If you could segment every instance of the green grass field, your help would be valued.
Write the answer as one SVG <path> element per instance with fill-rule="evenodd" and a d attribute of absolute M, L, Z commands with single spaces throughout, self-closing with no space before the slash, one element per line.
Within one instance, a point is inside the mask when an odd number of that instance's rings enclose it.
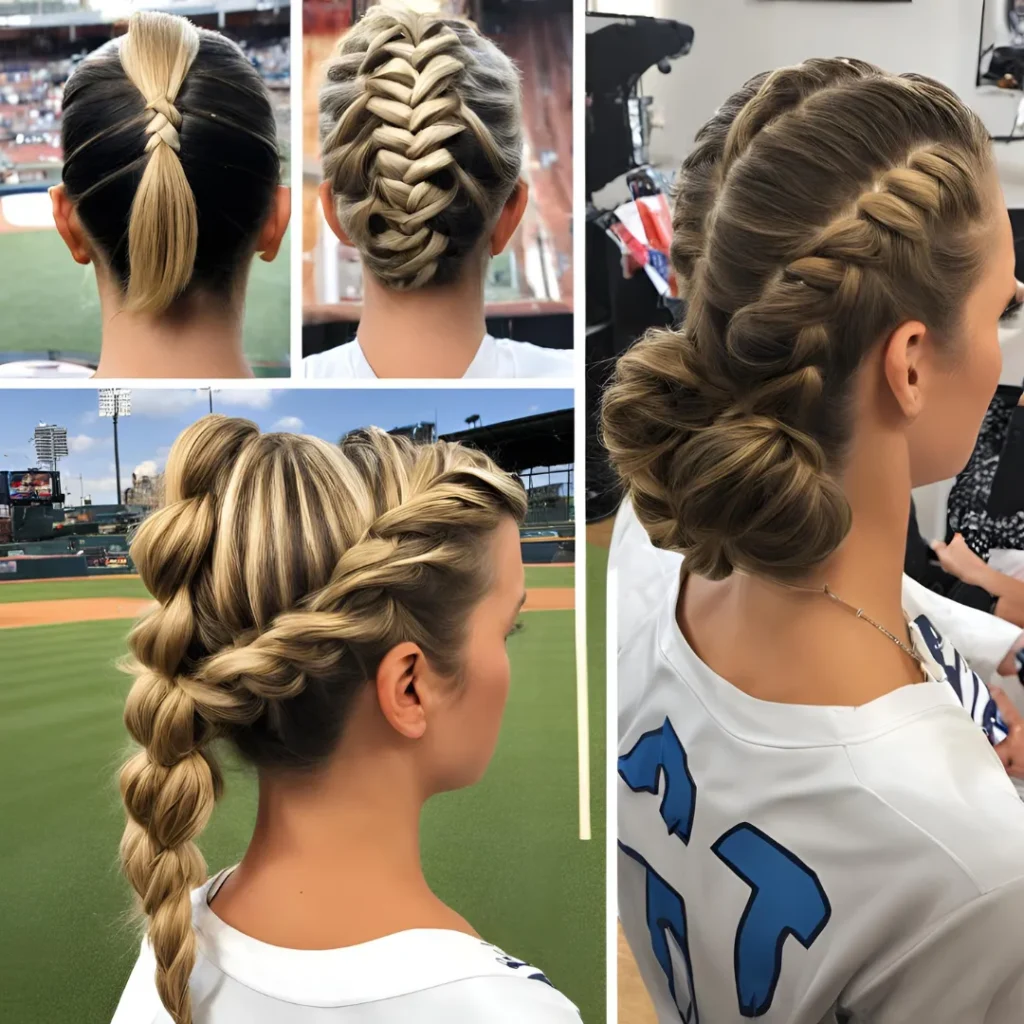
<path fill-rule="evenodd" d="M 117 870 L 117 842 L 123 825 L 113 775 L 126 748 L 120 710 L 129 681 L 114 669 L 129 623 L 117 621 L 0 630 L 0 780 L 0 908 L 0 988 L 3 992 L 3 1020 L 18 1024 L 82 1024 L 109 1020 L 138 948 L 138 933 L 127 917 L 131 901 Z M 423 852 L 427 873 L 438 894 L 465 915 L 488 939 L 540 966 L 580 1007 L 586 1024 L 604 1024 L 604 711 L 603 660 L 591 661 L 591 745 L 594 836 L 589 844 L 578 841 L 573 612 L 550 611 L 525 614 L 522 629 L 510 639 L 513 684 L 498 751 L 484 782 L 471 790 L 439 797 L 428 807 L 423 826 Z M 247 770 L 229 766 L 227 793 L 200 843 L 213 869 L 235 862 L 243 852 L 254 817 L 254 783 Z M 33 590 L 32 599 L 102 593 L 139 582 L 127 579 L 0 586 L 0 599 Z"/>
<path fill-rule="evenodd" d="M 100 342 L 100 312 L 93 268 L 75 264 L 55 229 L 0 234 L 0 267 L 12 268 L 10 273 L 0 275 L 0 307 L 3 311 L 3 328 L 0 332 L 0 354 L 11 351 L 41 353 L 53 350 L 98 354 Z M 244 334 L 246 355 L 255 363 L 289 363 L 289 342 L 290 230 L 283 242 L 278 258 L 269 264 L 255 259 L 248 288 Z"/>

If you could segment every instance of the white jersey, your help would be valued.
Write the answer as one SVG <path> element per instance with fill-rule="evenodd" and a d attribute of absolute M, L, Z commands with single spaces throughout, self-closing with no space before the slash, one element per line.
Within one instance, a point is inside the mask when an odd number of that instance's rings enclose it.
<path fill-rule="evenodd" d="M 483 339 L 475 357 L 463 375 L 463 379 L 571 379 L 573 372 L 573 350 L 553 349 L 508 339 L 497 339 L 487 333 Z M 303 358 L 303 373 L 308 378 L 376 379 L 376 375 L 366 358 L 359 343 L 355 340 L 324 352 Z"/>
<path fill-rule="evenodd" d="M 971 672 L 904 587 L 905 611 L 930 681 L 898 689 L 861 707 L 797 706 L 760 701 L 732 686 L 700 661 L 675 623 L 681 558 L 646 549 L 625 528 L 618 530 L 611 562 L 620 575 L 619 716 L 619 912 L 625 931 L 662 1024 L 738 1024 L 755 1016 L 769 1024 L 1019 1024 L 1024 1018 L 1024 807 L 991 746 L 1003 731 L 981 679 Z"/>
<path fill-rule="evenodd" d="M 406 1024 L 450 1024 L 463 1021 L 484 1024 L 582 1024 L 576 1008 L 535 968 L 468 934 L 442 929 L 408 930 L 355 946 L 323 951 L 290 950 L 267 945 L 228 926 L 216 916 L 208 904 L 229 872 L 224 872 L 193 893 L 193 923 L 198 939 L 198 957 L 191 979 L 194 1024 Z M 146 940 L 111 1024 L 172 1024 L 159 999 L 155 984 L 155 958 Z"/>

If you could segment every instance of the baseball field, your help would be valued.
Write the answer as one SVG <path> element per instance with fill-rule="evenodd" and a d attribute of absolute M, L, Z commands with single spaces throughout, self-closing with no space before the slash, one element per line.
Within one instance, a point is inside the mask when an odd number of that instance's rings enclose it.
<path fill-rule="evenodd" d="M 114 773 L 127 748 L 120 714 L 129 681 L 116 668 L 130 621 L 149 601 L 137 578 L 114 578 L 0 584 L 0 775 L 6 782 L 0 793 L 0 988 L 4 1020 L 37 1024 L 76 1024 L 109 1020 L 138 948 L 139 933 L 126 886 L 117 873 L 117 846 L 122 824 Z M 579 841 L 572 566 L 533 566 L 526 571 L 529 595 L 520 630 L 509 640 L 514 679 L 498 751 L 483 783 L 468 791 L 439 797 L 428 806 L 423 827 L 423 855 L 431 885 L 488 939 L 539 966 L 580 1007 L 586 1024 L 604 1024 L 604 663 L 592 654 L 590 683 L 593 840 Z M 255 786 L 249 770 L 229 763 L 227 792 L 200 843 L 213 869 L 235 862 L 243 852 L 253 822 Z M 589 572 L 591 592 L 601 581 L 600 563 Z"/>
<path fill-rule="evenodd" d="M 4 311 L 3 329 L 0 333 L 0 361 L 17 352 L 19 358 L 45 358 L 48 352 L 98 356 L 100 344 L 100 309 L 93 268 L 76 265 L 54 228 L 22 230 L 10 228 L 0 212 L 0 267 L 21 268 L 23 272 L 0 275 L 0 306 Z M 246 355 L 258 376 L 288 375 L 289 338 L 290 232 L 284 239 L 278 258 L 270 263 L 254 260 L 247 294 L 244 339 Z"/>

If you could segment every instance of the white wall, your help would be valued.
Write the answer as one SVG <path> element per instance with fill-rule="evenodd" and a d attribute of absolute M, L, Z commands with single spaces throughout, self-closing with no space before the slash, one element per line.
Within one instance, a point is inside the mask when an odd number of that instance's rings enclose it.
<path fill-rule="evenodd" d="M 656 165 L 675 169 L 685 156 L 698 129 L 730 93 L 758 72 L 800 62 L 810 56 L 849 56 L 864 59 L 896 72 L 913 71 L 934 77 L 951 86 L 981 114 L 993 134 L 1008 134 L 1020 95 L 975 86 L 982 0 L 915 0 L 909 3 L 818 2 L 796 0 L 591 0 L 590 8 L 608 12 L 647 13 L 687 22 L 696 30 L 692 54 L 675 62 L 670 76 L 653 71 L 644 78 L 644 90 L 655 99 L 654 116 L 661 129 L 655 131 L 650 154 Z M 1009 206 L 1024 207 L 1024 141 L 996 148 Z"/>

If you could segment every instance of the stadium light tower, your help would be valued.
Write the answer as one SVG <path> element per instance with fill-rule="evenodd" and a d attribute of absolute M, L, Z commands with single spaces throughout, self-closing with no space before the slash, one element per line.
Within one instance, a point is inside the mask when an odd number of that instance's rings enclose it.
<path fill-rule="evenodd" d="M 100 417 L 112 418 L 113 426 L 116 483 L 117 489 L 117 498 L 115 504 L 120 505 L 122 502 L 117 423 L 120 417 L 131 415 L 131 391 L 127 389 L 113 388 L 106 388 L 99 391 L 99 413 Z"/>
<path fill-rule="evenodd" d="M 34 430 L 34 444 L 37 462 L 41 466 L 46 466 L 56 473 L 59 467 L 59 459 L 68 457 L 69 452 L 68 448 L 67 429 L 56 425 L 40 424 Z"/>

